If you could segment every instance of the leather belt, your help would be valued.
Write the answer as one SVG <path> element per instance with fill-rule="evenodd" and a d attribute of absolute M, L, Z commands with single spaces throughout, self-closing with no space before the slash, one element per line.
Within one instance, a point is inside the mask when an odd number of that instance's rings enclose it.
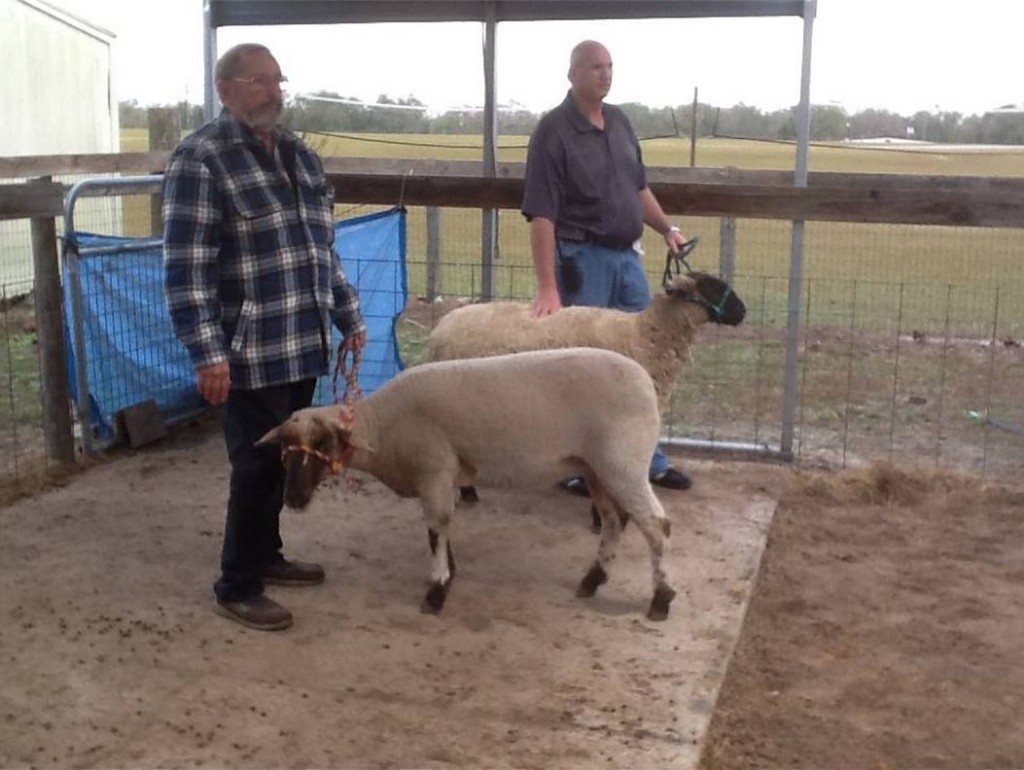
<path fill-rule="evenodd" d="M 596 235 L 587 231 L 571 231 L 569 232 L 560 232 L 556 233 L 556 237 L 561 240 L 580 243 L 588 243 L 614 250 L 622 251 L 632 249 L 634 241 L 630 241 L 625 243 Z"/>

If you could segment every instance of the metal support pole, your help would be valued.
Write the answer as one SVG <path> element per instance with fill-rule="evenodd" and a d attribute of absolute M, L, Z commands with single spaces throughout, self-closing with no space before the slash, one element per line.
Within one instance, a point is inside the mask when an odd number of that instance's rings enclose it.
<path fill-rule="evenodd" d="M 483 171 L 485 177 L 494 178 L 497 174 L 496 148 L 498 131 L 495 75 L 496 13 L 494 0 L 488 0 L 485 7 L 484 40 L 483 58 L 485 91 L 484 106 Z M 481 295 L 484 300 L 493 300 L 495 284 L 494 266 L 498 255 L 498 213 L 496 209 L 484 209 L 482 213 L 482 278 Z"/>
<path fill-rule="evenodd" d="M 216 29 L 212 27 L 210 0 L 203 0 L 203 11 L 204 35 L 203 39 L 204 49 L 204 117 L 207 122 L 213 120 L 218 111 L 218 99 L 215 91 L 213 76 L 217 56 Z"/>
<path fill-rule="evenodd" d="M 690 137 L 690 167 L 696 167 L 696 149 L 698 125 L 698 90 L 695 86 L 691 114 Z"/>
<path fill-rule="evenodd" d="M 65 345 L 63 304 L 56 233 L 56 220 L 52 216 L 31 219 L 31 234 L 34 270 L 35 314 L 42 395 L 44 441 L 47 459 L 65 465 L 74 461 L 75 454 L 69 378 Z M 51 181 L 51 177 L 44 177 L 39 181 Z"/>
<path fill-rule="evenodd" d="M 720 221 L 720 264 L 719 271 L 722 278 L 732 284 L 735 275 L 737 223 L 735 217 L 722 217 Z"/>
<path fill-rule="evenodd" d="M 798 366 L 801 325 L 800 313 L 803 283 L 805 224 L 804 220 L 796 220 L 792 226 L 790 271 L 788 293 L 787 333 L 780 450 L 786 459 L 793 459 L 797 407 L 799 395 Z M 813 23 L 816 12 L 816 0 L 805 0 L 803 19 L 803 47 L 800 98 L 796 119 L 797 141 L 797 154 L 794 187 L 807 187 L 808 171 L 808 152 L 810 133 L 810 92 L 811 50 Z"/>

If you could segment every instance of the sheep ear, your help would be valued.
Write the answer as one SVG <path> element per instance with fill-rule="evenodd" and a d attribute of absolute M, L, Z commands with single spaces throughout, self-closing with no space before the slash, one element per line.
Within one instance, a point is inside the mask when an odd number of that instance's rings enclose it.
<path fill-rule="evenodd" d="M 375 450 L 371 445 L 360 439 L 355 437 L 351 429 L 343 424 L 332 422 L 330 428 L 333 432 L 333 437 L 338 446 L 349 447 L 373 453 Z"/>
<path fill-rule="evenodd" d="M 256 446 L 260 446 L 273 443 L 280 443 L 280 434 L 279 436 L 280 426 L 274 428 L 267 433 L 255 443 Z"/>
<path fill-rule="evenodd" d="M 353 437 L 350 433 L 348 444 L 354 448 L 365 451 L 369 453 L 374 453 L 375 449 L 371 445 L 360 439 Z"/>
<path fill-rule="evenodd" d="M 694 281 L 684 276 L 676 276 L 664 286 L 667 295 L 674 298 L 685 299 L 693 299 L 696 295 L 696 287 Z"/>

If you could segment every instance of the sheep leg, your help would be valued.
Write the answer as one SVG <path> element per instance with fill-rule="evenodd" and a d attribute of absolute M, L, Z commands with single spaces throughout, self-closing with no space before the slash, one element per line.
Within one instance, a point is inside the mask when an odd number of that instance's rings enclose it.
<path fill-rule="evenodd" d="M 676 595 L 675 590 L 670 587 L 662 563 L 664 552 L 671 529 L 670 523 L 652 490 L 648 487 L 649 495 L 645 505 L 635 510 L 632 517 L 641 531 L 650 549 L 654 592 L 647 614 L 648 619 L 661 622 L 667 618 L 670 605 Z"/>
<path fill-rule="evenodd" d="M 455 570 L 455 563 L 449 539 L 449 530 L 454 510 L 454 501 L 450 491 L 451 487 L 447 486 L 421 495 L 421 502 L 428 529 L 428 538 L 432 555 L 429 588 L 421 604 L 421 613 L 436 614 L 443 609 Z"/>
<path fill-rule="evenodd" d="M 576 597 L 587 598 L 594 596 L 598 588 L 608 580 L 608 571 L 615 556 L 621 528 L 621 521 L 612 502 L 601 483 L 591 474 L 587 474 L 587 480 L 593 503 L 592 512 L 596 511 L 600 518 L 600 530 L 601 534 L 597 559 L 592 565 L 578 586 L 576 593 Z"/>
<path fill-rule="evenodd" d="M 428 529 L 428 537 L 430 541 L 432 553 L 432 563 L 430 583 L 426 594 L 421 604 L 421 612 L 428 614 L 438 614 L 443 609 L 454 574 L 454 561 L 447 533 L 447 527 L 442 530 Z M 438 568 L 438 563 L 444 565 L 443 570 Z M 437 548 L 443 542 L 444 548 Z"/>
<path fill-rule="evenodd" d="M 596 534 L 601 532 L 602 526 L 601 517 L 595 504 L 591 504 L 591 531 Z M 622 529 L 624 530 L 629 521 L 629 515 L 623 509 L 617 509 L 617 513 Z"/>
<path fill-rule="evenodd" d="M 450 539 L 449 538 L 447 549 L 447 559 L 450 576 L 449 581 L 454 579 L 457 571 L 455 561 L 453 555 Z M 432 556 L 436 554 L 439 534 L 434 530 L 428 529 L 428 539 Z"/>

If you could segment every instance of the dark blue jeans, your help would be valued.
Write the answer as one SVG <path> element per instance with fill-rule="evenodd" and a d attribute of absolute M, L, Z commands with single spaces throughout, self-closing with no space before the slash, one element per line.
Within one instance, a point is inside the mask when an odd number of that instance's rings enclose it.
<path fill-rule="evenodd" d="M 621 250 L 610 249 L 594 244 L 557 240 L 556 275 L 560 297 L 564 306 L 590 306 L 611 308 L 629 312 L 639 312 L 647 308 L 651 301 L 650 289 L 644 268 L 638 254 L 633 249 Z M 665 473 L 670 467 L 669 459 L 658 446 L 650 464 L 649 475 L 652 480 Z"/>
<path fill-rule="evenodd" d="M 254 390 L 231 390 L 224 409 L 224 433 L 231 470 L 228 504 L 221 560 L 221 574 L 214 586 L 215 596 L 226 601 L 243 601 L 263 592 L 263 576 L 268 566 L 282 557 L 279 518 L 283 504 L 284 472 L 278 444 L 255 447 L 255 442 L 286 419 L 296 410 L 310 405 L 316 384 L 314 379 Z"/>

